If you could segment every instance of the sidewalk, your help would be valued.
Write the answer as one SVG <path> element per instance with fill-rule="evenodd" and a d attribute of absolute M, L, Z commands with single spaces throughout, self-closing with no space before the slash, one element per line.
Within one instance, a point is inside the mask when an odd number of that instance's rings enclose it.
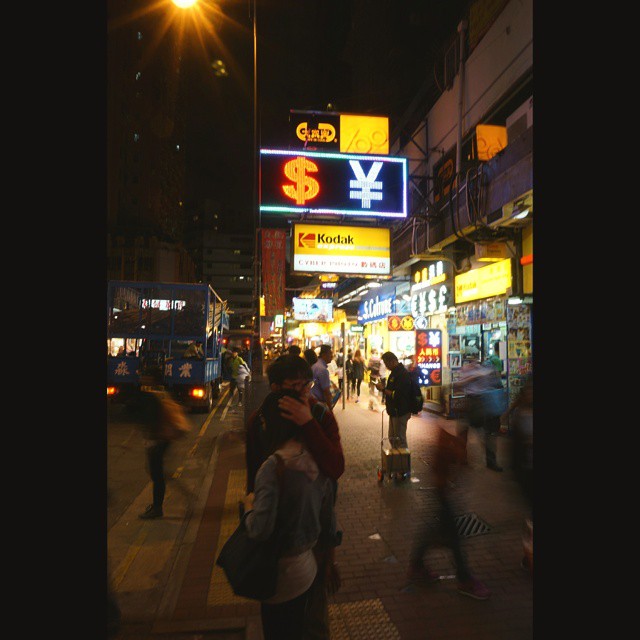
<path fill-rule="evenodd" d="M 522 523 L 526 510 L 508 464 L 509 437 L 498 437 L 498 460 L 506 469 L 500 474 L 485 468 L 481 445 L 475 434 L 470 432 L 468 446 L 469 465 L 462 470 L 458 488 L 460 497 L 457 512 L 469 526 L 462 542 L 472 570 L 493 592 L 489 600 L 477 601 L 457 594 L 451 552 L 441 547 L 430 552 L 429 565 L 443 576 L 438 583 L 424 586 L 407 585 L 405 577 L 412 538 L 432 505 L 433 497 L 428 480 L 430 448 L 435 436 L 434 418 L 428 411 L 410 419 L 407 434 L 411 454 L 412 476 L 403 482 L 376 479 L 380 456 L 382 414 L 367 410 L 367 391 L 363 386 L 360 404 L 339 401 L 334 411 L 339 424 L 346 461 L 345 474 L 340 478 L 336 510 L 344 541 L 336 553 L 343 581 L 341 590 L 330 599 L 331 640 L 459 640 L 528 640 L 533 637 L 533 584 L 530 576 L 520 567 Z M 185 507 L 182 521 L 178 510 L 170 532 L 158 544 L 169 554 L 168 571 L 158 578 L 163 587 L 150 635 L 127 635 L 127 629 L 117 638 L 217 638 L 261 640 L 258 604 L 235 596 L 215 562 L 218 551 L 238 522 L 238 502 L 244 494 L 245 475 L 242 418 L 239 413 L 219 436 L 203 482 L 190 513 Z M 258 405 L 268 390 L 266 378 L 255 376 L 245 403 L 245 416 Z M 388 416 L 384 415 L 384 437 L 388 427 Z"/>

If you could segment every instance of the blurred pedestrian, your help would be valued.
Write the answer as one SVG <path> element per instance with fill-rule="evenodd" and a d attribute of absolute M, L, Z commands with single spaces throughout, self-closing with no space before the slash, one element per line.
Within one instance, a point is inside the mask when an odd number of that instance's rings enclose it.
<path fill-rule="evenodd" d="M 333 351 L 331 346 L 327 344 L 323 344 L 320 348 L 318 360 L 312 367 L 314 385 L 312 388 L 312 393 L 319 401 L 324 402 L 331 410 L 332 406 L 332 400 L 331 381 L 328 366 L 333 360 Z"/>
<path fill-rule="evenodd" d="M 354 391 L 355 387 L 353 379 L 353 352 L 349 347 L 345 363 L 346 386 L 347 400 L 350 399 L 351 395 L 354 395 Z"/>
<path fill-rule="evenodd" d="M 411 403 L 412 387 L 410 375 L 406 368 L 398 361 L 397 356 L 392 352 L 388 351 L 383 354 L 381 359 L 390 373 L 387 382 L 379 381 L 376 386 L 385 397 L 386 410 L 389 416 L 388 438 L 391 445 L 400 448 L 408 448 L 406 436 L 407 424 L 411 414 Z"/>
<path fill-rule="evenodd" d="M 239 387 L 238 382 L 239 369 L 241 365 L 245 365 L 249 371 L 249 367 L 244 359 L 240 356 L 238 347 L 234 347 L 231 349 L 232 355 L 229 361 L 230 373 L 231 377 L 229 390 L 231 402 L 236 388 L 238 392 L 238 399 L 237 406 L 241 408 L 243 397 L 243 389 Z"/>
<path fill-rule="evenodd" d="M 344 459 L 337 422 L 332 412 L 310 395 L 310 389 L 313 382 L 311 368 L 303 358 L 285 356 L 274 361 L 266 371 L 272 392 L 294 391 L 298 397 L 281 397 L 278 404 L 282 416 L 299 426 L 305 445 L 321 471 L 332 481 L 334 503 L 337 489 L 337 480 L 344 472 Z M 338 535 L 330 544 L 315 545 L 314 553 L 319 569 L 313 582 L 308 597 L 306 618 L 307 624 L 303 638 L 309 640 L 329 638 L 329 625 L 327 593 L 339 587 L 339 574 L 334 561 L 334 547 L 341 541 Z M 252 413 L 247 424 L 246 452 L 247 486 L 248 493 L 254 492 L 257 470 L 269 454 L 270 446 L 261 407 Z"/>
<path fill-rule="evenodd" d="M 508 411 L 513 429 L 512 451 L 513 467 L 516 479 L 520 486 L 529 512 L 524 524 L 523 543 L 523 555 L 522 566 L 533 572 L 533 382 L 530 377 L 522 387 L 516 399 Z"/>
<path fill-rule="evenodd" d="M 247 386 L 251 380 L 251 373 L 249 367 L 245 362 L 241 362 L 238 367 L 238 372 L 235 378 L 236 385 L 238 390 L 238 401 L 237 406 L 242 406 L 242 398 L 244 397 Z"/>
<path fill-rule="evenodd" d="M 289 346 L 288 350 L 288 354 L 291 355 L 301 356 L 301 350 L 300 346 L 296 344 L 293 344 Z"/>
<path fill-rule="evenodd" d="M 454 389 L 463 392 L 465 396 L 464 408 L 463 412 L 470 426 L 479 432 L 484 443 L 486 467 L 494 471 L 500 472 L 504 469 L 497 464 L 497 436 L 500 429 L 500 415 L 493 415 L 487 412 L 482 394 L 489 391 L 503 389 L 500 376 L 492 365 L 480 364 L 475 356 L 467 356 L 461 369 L 458 380 L 454 382 Z"/>
<path fill-rule="evenodd" d="M 368 408 L 373 411 L 378 411 L 379 407 L 379 404 L 377 400 L 378 391 L 377 384 L 379 383 L 382 373 L 382 361 L 376 348 L 372 348 L 369 359 L 366 365 L 366 369 L 369 374 L 369 401 Z"/>
<path fill-rule="evenodd" d="M 163 517 L 163 505 L 166 487 L 164 472 L 164 461 L 170 442 L 163 427 L 161 419 L 162 415 L 161 399 L 157 392 L 164 392 L 162 369 L 156 368 L 150 368 L 140 376 L 140 390 L 133 405 L 132 409 L 136 418 L 142 426 L 145 441 L 148 470 L 152 483 L 152 504 L 148 505 L 144 512 L 138 516 L 142 519 L 155 519 Z"/>
<path fill-rule="evenodd" d="M 308 363 L 311 367 L 318 361 L 318 357 L 314 349 L 310 348 L 309 348 L 304 351 L 303 357 Z"/>
<path fill-rule="evenodd" d="M 456 420 L 448 420 L 444 417 L 445 403 L 443 394 L 440 403 L 440 415 L 435 417 L 437 432 L 436 443 L 432 450 L 433 458 L 431 469 L 431 480 L 437 502 L 436 510 L 422 526 L 414 538 L 410 554 L 410 562 L 407 577 L 412 582 L 420 581 L 435 582 L 441 577 L 424 563 L 424 556 L 429 550 L 442 542 L 451 549 L 455 563 L 459 593 L 475 599 L 484 600 L 490 596 L 490 591 L 486 585 L 471 574 L 458 532 L 453 509 L 453 493 L 458 483 L 458 472 L 465 453 L 466 441 L 460 437 L 460 426 Z"/>
<path fill-rule="evenodd" d="M 361 391 L 361 385 L 364 378 L 365 366 L 365 362 L 360 349 L 357 349 L 354 354 L 353 359 L 353 372 L 352 376 L 353 382 L 353 387 L 355 398 L 355 402 L 359 404 L 359 400 Z"/>

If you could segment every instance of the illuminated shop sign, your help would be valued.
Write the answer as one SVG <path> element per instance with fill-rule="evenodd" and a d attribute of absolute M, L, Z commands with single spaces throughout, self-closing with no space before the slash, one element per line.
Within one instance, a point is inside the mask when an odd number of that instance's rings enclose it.
<path fill-rule="evenodd" d="M 452 289 L 452 266 L 441 260 L 432 262 L 420 262 L 412 267 L 411 278 L 411 312 L 414 318 L 435 313 L 444 313 L 453 302 Z"/>
<path fill-rule="evenodd" d="M 422 386 L 441 386 L 442 382 L 442 339 L 441 330 L 435 329 L 427 329 L 425 330 L 416 330 L 416 347 L 415 351 L 416 363 L 419 374 L 419 384 Z"/>
<path fill-rule="evenodd" d="M 388 331 L 414 331 L 414 320 L 412 316 L 408 315 L 407 316 L 391 315 L 393 316 L 388 316 L 387 321 Z"/>
<path fill-rule="evenodd" d="M 293 311 L 294 319 L 300 321 L 304 321 L 327 322 L 333 320 L 333 301 L 329 299 L 297 298 L 293 297 Z"/>
<path fill-rule="evenodd" d="M 387 275 L 391 274 L 390 230 L 386 228 L 360 227 L 329 225 L 294 224 L 293 233 L 293 272 L 308 273 L 325 273 L 351 275 Z"/>
<path fill-rule="evenodd" d="M 340 114 L 333 112 L 303 111 L 291 110 L 289 120 L 291 124 L 290 148 L 298 148 L 331 152 L 366 154 L 389 154 L 389 118 L 385 116 L 378 116 L 347 114 Z"/>
<path fill-rule="evenodd" d="M 395 287 L 388 288 L 383 291 L 377 290 L 377 293 L 368 297 L 361 302 L 358 313 L 358 319 L 364 322 L 371 322 L 386 318 L 388 315 L 392 315 L 395 311 L 394 304 L 396 296 L 395 291 Z"/>
<path fill-rule="evenodd" d="M 503 294 L 510 292 L 512 284 L 511 260 L 509 258 L 465 273 L 455 277 L 455 304 Z"/>
<path fill-rule="evenodd" d="M 386 218 L 407 218 L 407 159 L 398 157 L 314 152 L 271 149 L 260 149 L 260 212 L 265 213 L 277 213 L 332 214 Z"/>

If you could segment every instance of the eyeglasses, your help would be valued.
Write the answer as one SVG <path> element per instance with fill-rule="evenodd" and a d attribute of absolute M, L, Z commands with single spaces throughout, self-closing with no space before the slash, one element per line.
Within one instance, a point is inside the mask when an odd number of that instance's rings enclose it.
<path fill-rule="evenodd" d="M 289 389 L 294 390 L 299 393 L 312 388 L 314 385 L 314 380 L 303 381 L 305 380 L 299 380 L 294 382 L 290 381 L 284 381 L 282 385 L 282 389 Z"/>

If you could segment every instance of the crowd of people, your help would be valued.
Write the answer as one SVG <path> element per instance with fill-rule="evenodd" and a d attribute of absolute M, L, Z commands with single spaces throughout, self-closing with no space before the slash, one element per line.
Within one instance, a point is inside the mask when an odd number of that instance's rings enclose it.
<path fill-rule="evenodd" d="M 332 407 L 332 362 L 345 376 L 347 399 L 359 404 L 365 378 L 369 388 L 369 409 L 388 413 L 388 437 L 396 447 L 408 448 L 407 424 L 413 412 L 411 401 L 413 372 L 391 350 L 380 354 L 373 348 L 366 361 L 360 349 L 351 350 L 336 363 L 331 345 L 305 350 L 293 344 L 286 353 L 271 361 L 266 371 L 269 385 L 268 396 L 246 419 L 246 495 L 243 506 L 245 525 L 250 536 L 260 540 L 275 534 L 279 544 L 276 594 L 259 603 L 264 640 L 329 638 L 328 596 L 340 589 L 341 579 L 334 555 L 343 533 L 337 529 L 335 506 L 340 494 L 337 487 L 346 466 L 338 421 Z M 500 425 L 500 415 L 489 415 L 480 398 L 489 390 L 502 388 L 499 373 L 503 362 L 482 363 L 469 356 L 454 387 L 465 394 L 466 402 L 458 416 L 448 417 L 444 392 L 440 396 L 439 412 L 433 417 L 436 434 L 432 450 L 431 481 L 437 500 L 436 509 L 428 514 L 412 543 L 407 576 L 410 582 L 433 582 L 441 577 L 423 562 L 426 553 L 433 544 L 444 542 L 452 551 L 459 593 L 482 601 L 490 596 L 490 589 L 470 569 L 456 525 L 451 503 L 459 469 L 466 464 L 467 433 L 471 428 L 482 437 L 487 468 L 502 472 L 496 458 L 495 438 Z M 516 401 L 506 411 L 514 425 L 513 469 L 531 510 L 526 519 L 527 536 L 523 537 L 523 567 L 532 571 L 533 491 L 533 387 L 529 380 Z M 147 390 L 141 394 L 140 418 L 151 442 L 147 460 L 153 484 L 153 502 L 140 517 L 146 519 L 161 518 L 164 494 L 163 459 L 169 444 L 157 436 L 158 409 L 148 392 L 162 381 L 150 376 Z M 237 350 L 233 348 L 227 364 L 231 373 L 229 392 L 238 396 L 237 406 L 242 406 L 244 386 L 250 378 L 249 367 Z M 434 522 L 440 538 L 434 539 Z"/>

